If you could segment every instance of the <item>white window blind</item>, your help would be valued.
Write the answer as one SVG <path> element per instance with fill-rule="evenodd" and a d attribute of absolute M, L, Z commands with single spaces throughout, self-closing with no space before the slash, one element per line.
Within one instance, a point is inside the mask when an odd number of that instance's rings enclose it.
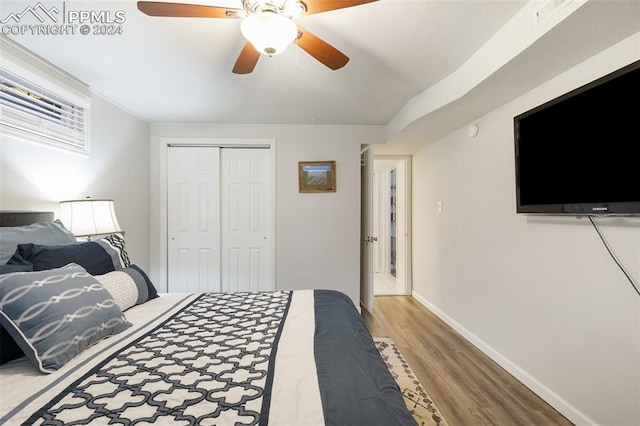
<path fill-rule="evenodd" d="M 87 147 L 85 109 L 46 90 L 4 69 L 0 69 L 0 103 L 2 110 L 0 118 L 0 123 L 4 126 L 43 138 L 49 139 L 54 143 L 66 145 L 70 148 L 85 151 Z"/>
<path fill-rule="evenodd" d="M 0 133 L 16 137 L 22 140 L 42 142 L 73 151 L 89 154 L 89 118 L 91 98 L 90 90 L 85 84 L 23 47 L 0 34 L 0 54 L 2 58 L 0 62 Z"/>

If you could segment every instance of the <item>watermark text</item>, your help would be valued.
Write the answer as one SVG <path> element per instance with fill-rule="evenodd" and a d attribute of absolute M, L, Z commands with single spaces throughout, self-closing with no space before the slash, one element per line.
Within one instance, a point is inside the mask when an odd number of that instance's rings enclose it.
<path fill-rule="evenodd" d="M 47 3 L 47 7 L 41 2 L 30 5 L 23 9 L 9 13 L 5 16 L 0 16 L 0 33 L 7 36 L 11 35 L 18 36 L 26 35 L 45 36 L 97 35 L 101 36 L 110 35 L 122 35 L 124 31 L 124 24 L 126 20 L 126 12 L 122 10 L 80 10 L 69 8 L 66 1 L 53 4 Z"/>

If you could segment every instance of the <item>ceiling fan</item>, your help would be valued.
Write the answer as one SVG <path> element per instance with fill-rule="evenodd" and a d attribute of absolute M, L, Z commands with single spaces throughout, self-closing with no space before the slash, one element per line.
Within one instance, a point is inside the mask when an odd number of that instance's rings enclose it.
<path fill-rule="evenodd" d="M 241 0 L 243 9 L 204 5 L 143 1 L 138 1 L 137 6 L 140 11 L 150 16 L 161 17 L 233 18 L 242 18 L 241 31 L 246 40 L 232 71 L 237 74 L 247 74 L 252 72 L 261 54 L 272 56 L 280 53 L 291 43 L 295 41 L 298 46 L 332 70 L 340 69 L 350 60 L 347 56 L 323 40 L 293 22 L 297 17 L 365 4 L 378 0 Z"/>

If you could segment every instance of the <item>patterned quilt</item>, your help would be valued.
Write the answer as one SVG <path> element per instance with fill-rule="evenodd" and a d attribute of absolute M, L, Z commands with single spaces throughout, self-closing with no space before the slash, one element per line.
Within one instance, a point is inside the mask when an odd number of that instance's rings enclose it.
<path fill-rule="evenodd" d="M 87 355 L 74 360 L 69 367 L 47 376 L 25 370 L 30 365 L 0 369 L 0 424 L 71 425 L 97 424 L 144 425 L 148 424 L 195 425 L 321 425 L 326 424 L 381 425 L 415 424 L 351 300 L 341 293 L 317 290 L 313 291 L 246 293 L 211 293 L 183 296 L 148 314 L 142 311 L 146 305 L 136 307 L 140 325 L 121 338 L 113 337 L 92 347 Z M 19 383 L 29 384 L 19 392 L 11 385 Z"/>

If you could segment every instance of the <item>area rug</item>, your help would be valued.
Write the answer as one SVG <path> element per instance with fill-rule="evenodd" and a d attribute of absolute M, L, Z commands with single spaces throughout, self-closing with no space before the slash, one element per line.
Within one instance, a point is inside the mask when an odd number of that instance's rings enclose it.
<path fill-rule="evenodd" d="M 419 426 L 446 426 L 447 424 L 436 406 L 404 358 L 392 339 L 385 337 L 374 337 L 374 341 L 385 362 L 400 388 L 406 404 Z"/>

